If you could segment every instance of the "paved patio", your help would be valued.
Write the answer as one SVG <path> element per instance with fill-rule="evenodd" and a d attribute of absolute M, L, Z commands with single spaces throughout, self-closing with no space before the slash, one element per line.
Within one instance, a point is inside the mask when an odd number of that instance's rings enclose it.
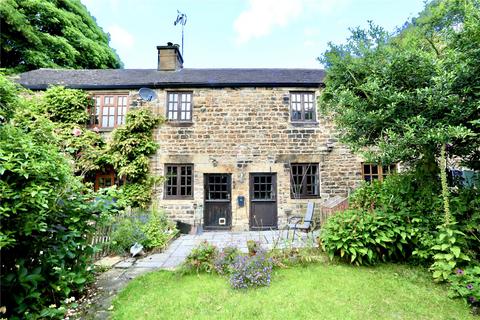
<path fill-rule="evenodd" d="M 129 258 L 117 264 L 113 267 L 123 269 L 137 268 L 156 269 L 173 269 L 180 265 L 188 255 L 194 247 L 198 246 L 201 242 L 206 241 L 216 246 L 220 249 L 229 246 L 233 246 L 238 248 L 244 252 L 248 252 L 247 245 L 247 241 L 252 240 L 259 242 L 263 248 L 270 250 L 274 248 L 297 247 L 302 247 L 315 244 L 314 238 L 319 234 L 315 231 L 312 238 L 312 233 L 308 234 L 302 233 L 296 235 L 294 240 L 292 239 L 293 231 L 291 231 L 287 239 L 287 231 L 273 230 L 270 231 L 225 232 L 215 231 L 211 231 L 196 235 L 182 235 L 178 238 L 174 240 L 164 252 L 150 255 L 141 259 Z"/>

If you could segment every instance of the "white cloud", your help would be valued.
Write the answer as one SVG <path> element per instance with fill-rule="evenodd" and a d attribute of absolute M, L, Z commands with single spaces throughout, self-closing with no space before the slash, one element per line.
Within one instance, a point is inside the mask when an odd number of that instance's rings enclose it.
<path fill-rule="evenodd" d="M 127 49 L 132 48 L 135 42 L 133 35 L 131 35 L 128 31 L 117 25 L 112 25 L 108 27 L 107 26 L 106 30 L 110 35 L 111 40 L 110 43 L 111 46 L 119 50 Z"/>
<path fill-rule="evenodd" d="M 276 27 L 283 27 L 299 18 L 302 13 L 311 16 L 311 14 L 330 15 L 337 13 L 342 10 L 349 4 L 351 0 L 249 0 L 249 5 L 248 9 L 241 13 L 234 22 L 234 27 L 236 34 L 236 40 L 237 44 L 245 43 L 252 39 L 268 36 Z M 305 30 L 305 34 L 311 36 L 319 31 L 312 29 L 310 30 Z"/>
<path fill-rule="evenodd" d="M 303 0 L 249 0 L 250 7 L 247 10 L 241 13 L 234 23 L 234 28 L 237 34 L 236 42 L 240 44 L 247 42 L 252 39 L 261 37 L 270 34 L 273 28 L 279 26 L 284 26 L 299 16 L 303 10 Z"/>

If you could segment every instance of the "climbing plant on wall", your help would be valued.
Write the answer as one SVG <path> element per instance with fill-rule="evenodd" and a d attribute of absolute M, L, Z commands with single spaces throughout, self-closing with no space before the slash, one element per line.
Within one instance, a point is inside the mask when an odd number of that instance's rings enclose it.
<path fill-rule="evenodd" d="M 74 172 L 88 184 L 96 172 L 110 166 L 114 168 L 118 177 L 125 183 L 114 192 L 121 206 L 137 206 L 146 207 L 150 203 L 153 186 L 159 179 L 149 174 L 149 157 L 157 151 L 158 147 L 152 136 L 154 128 L 163 122 L 162 118 L 156 115 L 146 107 L 133 108 L 127 113 L 125 126 L 119 127 L 113 130 L 109 142 L 99 133 L 87 128 L 89 117 L 88 108 L 92 106 L 92 100 L 87 92 L 75 89 L 70 89 L 60 86 L 52 86 L 42 94 L 34 94 L 30 95 L 31 108 L 27 108 L 17 114 L 17 122 L 24 122 L 32 130 L 35 126 L 35 122 L 47 118 L 54 124 L 50 129 L 55 140 L 50 142 L 59 147 L 61 151 L 73 159 Z"/>

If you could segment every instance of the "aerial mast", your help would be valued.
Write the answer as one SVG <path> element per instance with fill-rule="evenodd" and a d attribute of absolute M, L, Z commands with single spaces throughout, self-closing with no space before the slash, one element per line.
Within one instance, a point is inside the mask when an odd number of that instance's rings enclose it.
<path fill-rule="evenodd" d="M 184 27 L 187 21 L 187 16 L 186 14 L 181 12 L 177 9 L 177 17 L 175 21 L 174 20 L 174 25 L 180 24 L 182 27 L 182 37 L 181 52 L 183 58 L 184 52 Z"/>

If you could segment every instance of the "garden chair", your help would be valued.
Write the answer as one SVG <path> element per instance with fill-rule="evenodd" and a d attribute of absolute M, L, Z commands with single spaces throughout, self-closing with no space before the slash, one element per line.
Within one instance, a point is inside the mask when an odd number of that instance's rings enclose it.
<path fill-rule="evenodd" d="M 297 216 L 293 216 L 288 219 L 287 230 L 287 240 L 289 236 L 290 230 L 293 230 L 293 240 L 295 240 L 295 235 L 297 231 L 302 231 L 307 233 L 313 231 L 314 223 L 313 219 L 314 209 L 314 202 L 308 202 L 305 217 Z"/>

